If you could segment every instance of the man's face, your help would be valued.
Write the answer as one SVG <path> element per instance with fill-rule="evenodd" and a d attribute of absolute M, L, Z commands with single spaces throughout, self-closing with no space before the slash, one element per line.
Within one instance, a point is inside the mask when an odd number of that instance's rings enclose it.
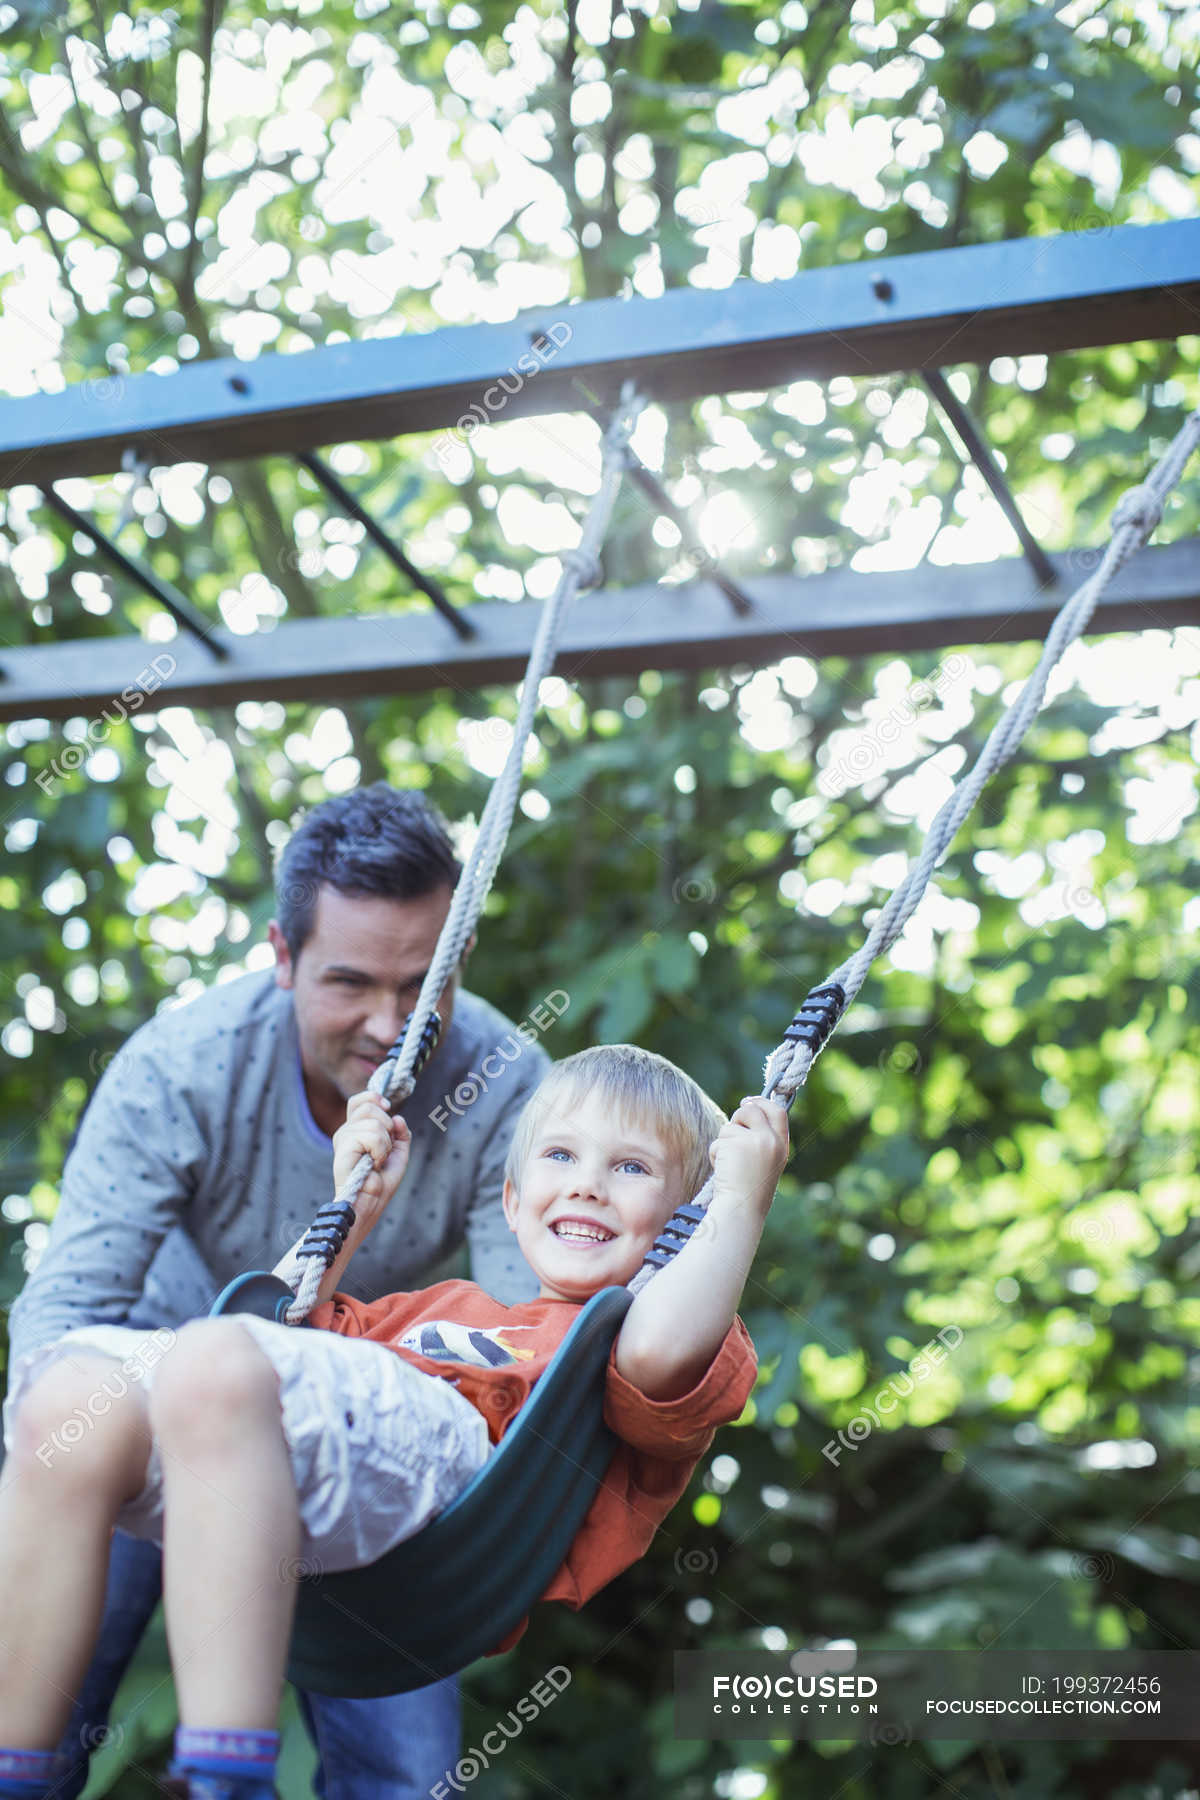
<path fill-rule="evenodd" d="M 406 900 L 349 896 L 322 885 L 317 898 L 312 929 L 294 962 L 274 920 L 268 932 L 277 957 L 276 984 L 292 991 L 304 1073 L 315 1117 L 328 1130 L 325 1118 L 366 1087 L 373 1068 L 383 1060 L 415 1004 L 450 905 L 452 889 L 443 885 L 421 898 Z M 458 977 L 456 972 L 438 1002 L 443 1039 L 449 1027 Z"/>

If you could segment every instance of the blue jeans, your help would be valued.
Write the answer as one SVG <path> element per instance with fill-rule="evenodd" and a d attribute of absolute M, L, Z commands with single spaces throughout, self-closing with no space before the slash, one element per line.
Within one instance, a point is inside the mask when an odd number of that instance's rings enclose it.
<path fill-rule="evenodd" d="M 300 1693 L 301 1711 L 320 1757 L 315 1790 L 322 1800 L 427 1800 L 430 1788 L 455 1766 L 460 1746 L 460 1700 L 455 1678 L 410 1693 L 372 1700 L 337 1699 L 314 1693 Z M 55 1787 L 56 1800 L 76 1800 L 87 1780 L 88 1750 L 101 1744 L 114 1696 L 161 1596 L 161 1549 L 118 1530 L 113 1537 L 105 1611 L 98 1645 L 60 1749 L 74 1767 Z"/>

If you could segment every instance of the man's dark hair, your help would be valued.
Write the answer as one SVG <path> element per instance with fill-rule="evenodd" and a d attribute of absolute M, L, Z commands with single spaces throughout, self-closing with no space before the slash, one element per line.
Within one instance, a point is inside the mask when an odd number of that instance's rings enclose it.
<path fill-rule="evenodd" d="M 276 872 L 277 919 L 294 963 L 311 932 L 319 889 L 326 885 L 347 896 L 379 896 L 401 901 L 420 898 L 443 885 L 453 889 L 462 870 L 441 817 L 419 791 L 398 790 L 381 781 L 318 805 L 305 816 L 280 855 Z"/>

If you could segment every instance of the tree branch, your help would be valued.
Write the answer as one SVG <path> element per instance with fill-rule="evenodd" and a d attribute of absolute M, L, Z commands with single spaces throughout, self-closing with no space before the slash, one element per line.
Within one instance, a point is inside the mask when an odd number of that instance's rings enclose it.
<path fill-rule="evenodd" d="M 86 113 L 80 98 L 70 55 L 70 44 L 72 39 L 68 37 L 64 42 L 64 59 L 73 97 L 73 106 L 88 159 L 95 171 L 108 202 L 111 215 L 119 220 L 122 216 L 107 178 L 106 169 L 89 126 Z"/>
<path fill-rule="evenodd" d="M 209 139 L 212 66 L 220 0 L 205 0 L 199 50 L 204 66 L 200 124 L 186 183 L 188 242 L 185 248 L 177 288 L 180 300 L 190 307 L 194 304 L 195 265 L 199 247 L 197 228 L 204 197 L 204 172 Z"/>
<path fill-rule="evenodd" d="M 45 188 L 30 171 L 29 163 L 8 119 L 0 108 L 0 173 L 18 196 L 27 201 L 42 215 L 52 207 L 64 212 L 87 234 L 114 250 L 125 262 L 144 271 L 149 275 L 161 275 L 161 271 L 147 261 L 132 241 L 120 242 L 107 233 L 91 218 L 81 216 L 64 203 L 64 197 Z"/>
<path fill-rule="evenodd" d="M 91 0 L 93 21 L 96 33 L 95 46 L 102 58 L 110 90 L 116 98 L 134 156 L 140 191 L 149 194 L 151 187 L 150 173 L 140 115 L 148 103 L 148 96 L 131 72 L 128 79 L 138 97 L 138 106 L 130 110 L 124 105 L 121 72 L 122 65 L 113 64 L 107 53 L 106 26 L 100 0 Z M 134 58 L 125 59 L 134 68 Z M 136 127 L 130 123 L 136 120 Z"/>

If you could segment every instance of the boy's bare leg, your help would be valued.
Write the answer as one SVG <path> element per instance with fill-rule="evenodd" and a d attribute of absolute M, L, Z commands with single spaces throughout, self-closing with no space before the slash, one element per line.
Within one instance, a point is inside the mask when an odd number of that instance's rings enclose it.
<path fill-rule="evenodd" d="M 295 1484 L 283 1434 L 276 1371 L 246 1331 L 233 1320 L 217 1318 L 188 1324 L 156 1376 L 150 1417 L 164 1469 L 164 1591 L 168 1636 L 182 1723 L 189 1727 L 271 1730 L 276 1726 L 293 1611 L 300 1528 Z"/>
<path fill-rule="evenodd" d="M 0 1473 L 0 1592 L 5 1602 L 0 1631 L 0 1744 L 10 1748 L 50 1750 L 57 1748 L 93 1652 L 103 1608 L 111 1533 L 116 1513 L 144 1486 L 150 1443 L 145 1390 L 125 1376 L 115 1359 L 82 1350 L 51 1365 L 25 1394 L 16 1417 L 13 1446 Z"/>

